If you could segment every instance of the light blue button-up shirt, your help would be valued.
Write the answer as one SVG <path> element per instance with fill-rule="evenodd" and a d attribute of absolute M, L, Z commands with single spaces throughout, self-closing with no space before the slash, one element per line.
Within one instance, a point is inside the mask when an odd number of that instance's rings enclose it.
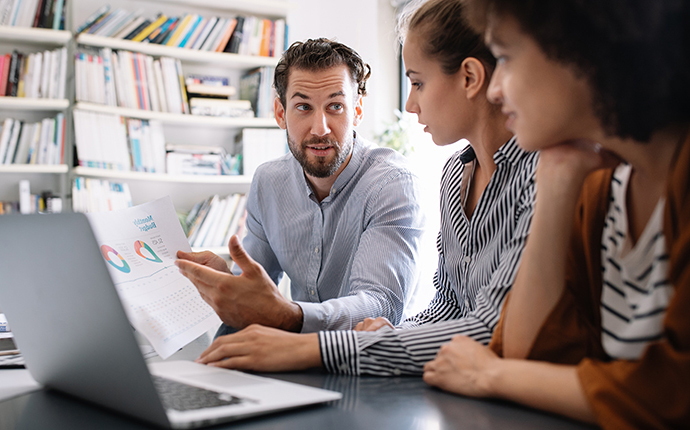
<path fill-rule="evenodd" d="M 302 332 L 352 328 L 366 317 L 384 316 L 394 323 L 398 323 L 413 292 L 418 278 L 417 254 L 424 223 L 423 214 L 418 202 L 419 186 L 417 178 L 407 169 L 405 158 L 391 149 L 375 147 L 356 137 L 351 159 L 334 183 L 328 196 L 319 203 L 302 169 L 292 154 L 263 164 L 256 171 L 248 197 L 246 226 L 247 234 L 242 243 L 249 254 L 263 266 L 276 285 L 284 273 L 290 278 L 292 299 L 300 305 L 304 315 Z"/>

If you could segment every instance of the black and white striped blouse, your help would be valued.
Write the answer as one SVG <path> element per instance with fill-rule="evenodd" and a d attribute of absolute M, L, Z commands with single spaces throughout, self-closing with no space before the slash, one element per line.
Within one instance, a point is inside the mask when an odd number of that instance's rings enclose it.
<path fill-rule="evenodd" d="M 620 165 L 614 173 L 611 185 L 611 198 L 602 236 L 602 275 L 603 283 L 601 303 L 602 333 L 602 344 L 609 357 L 620 359 L 639 359 L 649 343 L 663 338 L 663 320 L 674 290 L 668 278 L 668 267 L 669 257 L 666 250 L 663 226 L 664 198 L 659 200 L 643 232 L 633 246 L 629 233 L 626 198 L 631 169 L 631 165 Z"/>
<path fill-rule="evenodd" d="M 460 333 L 487 345 L 498 320 L 505 297 L 513 282 L 528 233 L 532 216 L 535 191 L 534 175 L 538 158 L 536 153 L 528 153 L 520 149 L 513 138 L 493 155 L 497 168 L 478 202 L 471 219 L 467 218 L 463 208 L 470 175 L 463 181 L 463 172 L 476 161 L 462 162 L 463 154 L 457 153 L 450 158 L 444 168 L 441 184 L 441 228 L 437 240 L 439 263 L 434 282 L 437 292 L 428 309 L 409 319 L 396 330 L 385 329 L 374 332 L 334 331 L 318 333 L 324 367 L 331 372 L 354 374 L 397 375 L 422 373 L 424 364 L 433 358 L 442 344 Z"/>

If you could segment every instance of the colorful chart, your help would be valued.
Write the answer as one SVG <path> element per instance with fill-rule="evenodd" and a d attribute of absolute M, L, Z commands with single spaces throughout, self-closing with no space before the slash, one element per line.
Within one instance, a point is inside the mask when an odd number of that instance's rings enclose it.
<path fill-rule="evenodd" d="M 162 261 L 155 253 L 148 244 L 140 240 L 139 240 L 134 243 L 135 252 L 141 257 L 149 261 L 161 263 Z M 144 255 L 141 250 L 143 248 L 154 258 L 150 258 Z"/>
<path fill-rule="evenodd" d="M 116 250 L 111 247 L 107 245 L 102 245 L 100 249 L 102 254 L 106 261 L 118 270 L 124 273 L 129 273 L 131 270 L 128 264 L 124 259 Z M 120 265 L 116 264 L 110 257 L 110 253 L 119 258 L 119 262 L 123 264 Z"/>

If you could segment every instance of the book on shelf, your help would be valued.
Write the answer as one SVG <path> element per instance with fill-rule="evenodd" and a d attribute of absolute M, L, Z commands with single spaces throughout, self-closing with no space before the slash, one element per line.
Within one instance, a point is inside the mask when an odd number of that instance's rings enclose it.
<path fill-rule="evenodd" d="M 189 83 L 189 78 L 185 78 L 187 83 L 186 88 L 189 97 L 203 97 L 228 99 L 236 94 L 237 92 L 235 87 L 227 85 L 214 85 L 198 83 Z"/>
<path fill-rule="evenodd" d="M 27 54 L 15 50 L 10 54 L 0 55 L 0 60 L 2 64 L 0 80 L 0 95 L 27 98 L 62 99 L 66 97 L 65 89 L 67 68 L 67 48 L 51 50 Z"/>
<path fill-rule="evenodd" d="M 92 178 L 78 177 L 73 178 L 72 187 L 72 210 L 75 212 L 84 212 L 82 213 L 109 211 L 113 210 L 124 209 L 133 206 L 131 194 L 128 184 Z"/>
<path fill-rule="evenodd" d="M 285 19 L 271 19 L 248 15 L 224 16 L 205 16 L 190 13 L 179 16 L 170 16 L 163 12 L 159 12 L 154 16 L 146 16 L 141 12 L 132 12 L 119 8 L 101 7 L 87 18 L 85 22 L 78 26 L 77 34 L 84 33 L 107 37 L 121 38 L 136 42 L 160 44 L 166 46 L 213 52 L 219 52 L 271 57 L 280 56 L 285 49 L 288 38 Z"/>
<path fill-rule="evenodd" d="M 36 123 L 24 122 L 17 119 L 6 118 L 0 127 L 0 164 L 64 164 L 65 133 L 66 125 L 64 114 L 60 113 L 54 118 L 46 118 Z"/>
<path fill-rule="evenodd" d="M 0 2 L 0 25 L 31 28 L 30 27 L 64 30 L 64 21 L 67 5 L 67 0 L 4 0 Z"/>
<path fill-rule="evenodd" d="M 0 201 L 0 215 L 17 214 L 42 213 L 58 213 L 62 212 L 62 198 L 55 196 L 49 190 L 40 194 L 30 194 L 27 200 L 28 208 L 25 213 L 20 210 L 20 201 Z"/>
<path fill-rule="evenodd" d="M 78 162 L 82 166 L 116 170 L 148 172 L 153 173 L 165 173 L 165 139 L 162 125 L 159 121 L 128 118 L 113 114 L 98 113 L 75 109 L 74 114 L 75 140 Z"/>
<path fill-rule="evenodd" d="M 197 203 L 185 218 L 183 226 L 191 246 L 196 247 L 217 247 L 226 246 L 231 236 L 237 233 L 246 208 L 246 194 L 235 193 L 224 197 L 214 195 Z"/>
<path fill-rule="evenodd" d="M 251 103 L 247 100 L 233 100 L 213 98 L 196 97 L 192 97 L 189 102 L 192 115 L 210 116 L 217 117 L 242 118 L 253 118 L 254 114 L 251 108 Z"/>
<path fill-rule="evenodd" d="M 221 96 L 230 97 L 236 94 L 236 88 L 230 85 L 229 77 L 220 76 L 206 75 L 190 74 L 185 77 L 185 83 L 188 93 L 203 94 L 211 96 Z"/>
<path fill-rule="evenodd" d="M 136 109 L 175 113 L 189 113 L 186 91 L 182 82 L 183 77 L 180 61 L 166 57 L 156 59 L 148 55 L 124 50 L 114 51 L 109 48 L 102 48 L 94 52 L 85 49 L 75 54 L 76 98 L 79 101 Z"/>
<path fill-rule="evenodd" d="M 168 174 L 177 175 L 221 175 L 223 159 L 227 156 L 225 149 L 221 147 L 212 146 L 168 144 L 166 147 L 166 167 Z"/>
<path fill-rule="evenodd" d="M 284 130 L 280 129 L 252 128 L 244 128 L 236 137 L 236 144 L 233 153 L 242 153 L 242 171 L 243 175 L 252 176 L 259 165 L 266 161 L 280 157 L 286 154 L 288 150 L 286 134 Z"/>
<path fill-rule="evenodd" d="M 9 332 L 11 331 L 7 320 L 4 314 L 0 312 L 0 332 Z"/>
<path fill-rule="evenodd" d="M 248 100 L 250 101 L 256 117 L 263 118 L 272 118 L 274 115 L 274 105 L 275 91 L 272 86 L 275 69 L 273 67 L 263 66 L 249 71 L 240 78 L 239 93 L 239 98 L 243 100 Z"/>

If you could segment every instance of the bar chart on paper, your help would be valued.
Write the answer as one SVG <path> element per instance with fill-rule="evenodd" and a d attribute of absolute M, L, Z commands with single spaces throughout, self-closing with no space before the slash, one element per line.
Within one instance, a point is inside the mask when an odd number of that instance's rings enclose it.
<path fill-rule="evenodd" d="M 165 198 L 120 211 L 87 214 L 100 246 L 100 250 L 132 325 L 143 334 L 162 358 L 167 358 L 180 348 L 221 323 L 211 306 L 205 303 L 192 283 L 182 275 L 174 264 L 177 250 L 191 251 L 169 198 Z"/>

